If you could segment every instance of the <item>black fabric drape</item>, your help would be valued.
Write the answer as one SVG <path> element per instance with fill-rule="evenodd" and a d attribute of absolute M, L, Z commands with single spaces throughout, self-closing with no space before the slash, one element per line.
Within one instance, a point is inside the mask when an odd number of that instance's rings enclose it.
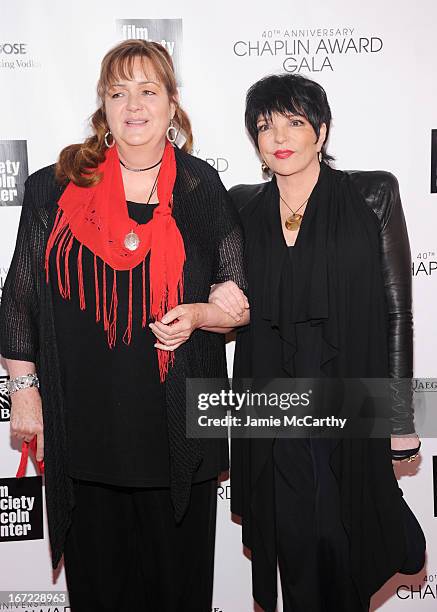
<path fill-rule="evenodd" d="M 364 203 L 362 198 L 343 174 L 322 165 L 319 180 L 309 200 L 291 259 L 289 295 L 280 294 L 280 278 L 283 259 L 288 251 L 281 230 L 277 204 L 279 197 L 275 178 L 268 184 L 258 206 L 252 213 L 246 232 L 249 294 L 251 301 L 252 372 L 254 376 L 269 376 L 265 368 L 268 363 L 273 376 L 278 376 L 279 365 L 277 356 L 281 354 L 283 374 L 293 375 L 292 358 L 296 350 L 295 323 L 307 321 L 322 325 L 323 340 L 321 366 L 327 376 L 388 376 L 387 338 L 386 327 L 387 314 L 379 260 L 379 227 L 377 218 Z M 268 359 L 265 354 L 266 345 L 271 347 Z M 278 332 L 272 335 L 272 329 Z"/>
<path fill-rule="evenodd" d="M 379 221 L 347 175 L 322 164 L 319 180 L 309 200 L 290 263 L 290 293 L 281 288 L 280 276 L 287 250 L 280 225 L 278 188 L 274 179 L 260 188 L 250 207 L 241 213 L 246 239 L 245 259 L 248 272 L 249 300 L 251 307 L 251 325 L 238 333 L 234 364 L 234 380 L 244 377 L 281 377 L 294 376 L 293 358 L 297 350 L 296 327 L 301 323 L 321 326 L 322 341 L 320 366 L 313 376 L 384 378 L 389 376 L 388 343 L 388 316 L 380 264 Z M 342 519 L 350 544 L 351 570 L 364 606 L 372 594 L 401 567 L 406 553 L 402 519 L 401 492 L 393 474 L 389 439 L 341 439 L 335 445 L 330 462 L 339 486 Z M 243 541 L 252 551 L 254 597 L 265 609 L 274 609 L 276 598 L 276 562 L 272 449 L 272 440 L 232 440 L 231 460 L 232 510 L 243 517 Z"/>

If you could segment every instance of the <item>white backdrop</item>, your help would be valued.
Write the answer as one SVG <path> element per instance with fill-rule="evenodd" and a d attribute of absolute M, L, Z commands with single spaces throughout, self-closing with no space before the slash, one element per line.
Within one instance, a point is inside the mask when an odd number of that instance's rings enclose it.
<path fill-rule="evenodd" d="M 415 376 L 436 377 L 434 358 L 436 345 L 435 323 L 437 228 L 436 194 L 431 194 L 431 130 L 437 127 L 437 82 L 435 76 L 437 5 L 434 0 L 369 0 L 364 4 L 349 0 L 314 0 L 309 3 L 281 0 L 267 4 L 258 0 L 223 3 L 168 0 L 160 7 L 135 0 L 61 3 L 53 0 L 23 0 L 3 8 L 0 24 L 0 106 L 1 120 L 0 163 L 23 154 L 23 142 L 27 142 L 29 173 L 55 161 L 60 148 L 87 135 L 87 119 L 95 108 L 95 88 L 101 57 L 128 32 L 164 40 L 176 57 L 182 102 L 192 120 L 195 136 L 194 153 L 218 168 L 225 186 L 261 181 L 260 165 L 246 135 L 243 123 L 244 99 L 248 86 L 267 73 L 298 70 L 326 87 L 334 118 L 329 150 L 336 158 L 336 167 L 347 169 L 387 169 L 398 177 L 409 230 L 414 266 Z M 424 439 L 421 461 L 412 468 L 399 469 L 400 486 L 422 525 L 428 540 L 427 568 L 416 577 L 397 576 L 373 598 L 373 608 L 387 612 L 436 610 L 437 544 L 435 537 L 433 458 L 437 453 L 437 440 Z M 215 612 L 251 611 L 250 563 L 242 554 L 239 526 L 230 521 L 228 482 L 224 482 L 219 497 L 214 604 Z M 0 590 L 64 590 L 64 573 L 52 576 L 47 540 L 0 542 Z M 4 280 L 13 250 L 20 207 L 0 200 L 0 284 Z M 19 456 L 9 437 L 9 422 L 0 422 L 0 480 L 15 475 Z M 6 168 L 0 167 L 0 181 L 7 181 Z M 227 345 L 230 365 L 233 347 Z"/>

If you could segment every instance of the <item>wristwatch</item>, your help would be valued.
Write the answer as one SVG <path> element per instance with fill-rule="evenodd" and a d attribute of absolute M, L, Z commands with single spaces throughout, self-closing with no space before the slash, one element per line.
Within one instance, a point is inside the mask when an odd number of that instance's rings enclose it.
<path fill-rule="evenodd" d="M 6 381 L 6 387 L 10 395 L 14 393 L 19 390 L 28 388 L 33 387 L 39 388 L 39 380 L 36 374 L 29 374 L 25 375 L 22 375 Z"/>

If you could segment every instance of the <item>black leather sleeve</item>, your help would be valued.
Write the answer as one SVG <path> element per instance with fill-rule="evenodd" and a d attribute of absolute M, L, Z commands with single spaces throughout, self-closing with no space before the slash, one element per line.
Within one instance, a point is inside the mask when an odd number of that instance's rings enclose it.
<path fill-rule="evenodd" d="M 412 280 L 411 269 L 411 255 L 406 225 L 401 202 L 398 183 L 395 177 L 389 174 L 382 186 L 387 203 L 382 221 L 381 232 L 381 260 L 389 317 L 389 361 L 390 375 L 393 379 L 391 386 L 393 392 L 392 417 L 392 433 L 397 436 L 415 433 L 412 396 L 413 358 Z"/>
<path fill-rule="evenodd" d="M 411 256 L 407 230 L 400 197 L 398 181 L 393 175 L 387 172 L 351 172 L 351 177 L 365 197 L 366 202 L 373 210 L 380 220 L 380 246 L 381 264 L 385 290 L 389 321 L 388 339 L 389 355 L 389 376 L 393 379 L 390 385 L 392 392 L 392 434 L 402 436 L 415 433 L 412 395 L 413 359 L 412 279 L 411 274 Z"/>

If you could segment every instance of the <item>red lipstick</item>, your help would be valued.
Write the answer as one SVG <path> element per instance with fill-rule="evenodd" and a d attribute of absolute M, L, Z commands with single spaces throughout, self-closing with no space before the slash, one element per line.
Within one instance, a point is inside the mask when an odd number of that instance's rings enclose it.
<path fill-rule="evenodd" d="M 294 154 L 294 151 L 290 150 L 277 150 L 274 154 L 274 156 L 278 159 L 286 159 L 290 157 L 290 156 Z"/>

